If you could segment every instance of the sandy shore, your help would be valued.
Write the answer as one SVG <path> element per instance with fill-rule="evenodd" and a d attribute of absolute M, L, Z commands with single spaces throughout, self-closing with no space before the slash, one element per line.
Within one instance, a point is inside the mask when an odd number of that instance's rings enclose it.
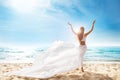
<path fill-rule="evenodd" d="M 17 70 L 18 70 L 24 67 L 30 66 L 33 64 L 31 63 L 0 63 L 0 80 L 120 80 L 120 63 L 106 63 L 108 62 L 104 63 L 105 62 L 101 63 L 88 63 L 90 62 L 84 64 L 84 68 L 85 72 L 80 72 L 80 70 L 78 69 L 71 71 L 66 73 L 58 74 L 50 78 L 44 79 L 30 78 L 26 77 L 12 76 L 3 76 L 2 74 L 10 71 Z"/>

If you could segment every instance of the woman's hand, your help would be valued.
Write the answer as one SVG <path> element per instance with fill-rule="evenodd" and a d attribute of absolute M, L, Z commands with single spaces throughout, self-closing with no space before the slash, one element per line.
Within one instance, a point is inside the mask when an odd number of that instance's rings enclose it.
<path fill-rule="evenodd" d="M 76 36 L 77 34 L 73 29 L 72 24 L 68 22 L 68 26 L 69 24 L 72 31 Z"/>
<path fill-rule="evenodd" d="M 97 21 L 95 19 L 92 24 L 92 28 L 86 33 L 85 32 L 86 37 L 88 35 L 93 31 L 95 22 Z"/>
<path fill-rule="evenodd" d="M 68 25 L 72 26 L 72 24 L 68 22 Z"/>
<path fill-rule="evenodd" d="M 95 24 L 96 20 L 95 21 L 94 19 L 93 24 Z"/>

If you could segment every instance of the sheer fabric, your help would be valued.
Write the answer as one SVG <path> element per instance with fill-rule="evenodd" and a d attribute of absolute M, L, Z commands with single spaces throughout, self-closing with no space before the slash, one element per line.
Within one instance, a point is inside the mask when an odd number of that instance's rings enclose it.
<path fill-rule="evenodd" d="M 54 42 L 50 48 L 42 53 L 40 53 L 40 55 L 36 57 L 34 62 L 32 66 L 30 67 L 25 68 L 19 71 L 17 71 L 9 72 L 8 75 L 14 75 L 28 77 L 43 78 L 47 78 L 55 75 L 56 74 L 57 74 L 69 71 L 79 67 L 82 67 L 83 65 L 83 57 L 85 53 L 87 48 L 86 45 L 77 46 L 77 48 L 74 44 L 68 43 L 61 41 L 57 41 L 55 42 Z"/>

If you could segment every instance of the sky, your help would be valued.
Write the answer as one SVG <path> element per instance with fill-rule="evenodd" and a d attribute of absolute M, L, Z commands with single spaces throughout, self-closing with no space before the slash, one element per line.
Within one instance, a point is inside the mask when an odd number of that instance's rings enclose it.
<path fill-rule="evenodd" d="M 32 46 L 41 46 L 41 47 L 50 45 L 52 43 L 57 40 L 61 40 L 67 42 L 77 43 L 77 39 L 73 33 L 71 31 L 67 23 L 71 22 L 76 32 L 79 30 L 79 27 L 84 26 L 85 28 L 85 32 L 89 31 L 92 25 L 93 20 L 96 19 L 95 27 L 93 32 L 88 36 L 87 40 L 87 44 L 90 46 L 102 46 L 107 45 L 107 46 L 111 45 L 120 46 L 120 4 L 120 0 L 0 0 L 0 45 L 3 46 L 7 45 L 18 46 L 25 46 L 23 45 Z"/>

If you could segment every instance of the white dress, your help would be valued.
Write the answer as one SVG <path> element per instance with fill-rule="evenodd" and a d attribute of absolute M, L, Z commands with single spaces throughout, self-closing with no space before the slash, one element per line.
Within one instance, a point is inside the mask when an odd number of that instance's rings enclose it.
<path fill-rule="evenodd" d="M 85 53 L 87 48 L 86 45 L 82 45 L 77 47 L 73 44 L 64 42 L 62 41 L 57 41 L 55 42 L 54 42 L 50 48 L 42 53 L 38 56 L 36 58 L 32 66 L 30 67 L 25 68 L 19 71 L 17 71 L 9 72 L 8 75 L 14 75 L 28 77 L 43 78 L 47 78 L 55 75 L 56 74 L 57 74 L 69 71 L 79 67 L 82 67 L 83 65 L 83 57 Z"/>

